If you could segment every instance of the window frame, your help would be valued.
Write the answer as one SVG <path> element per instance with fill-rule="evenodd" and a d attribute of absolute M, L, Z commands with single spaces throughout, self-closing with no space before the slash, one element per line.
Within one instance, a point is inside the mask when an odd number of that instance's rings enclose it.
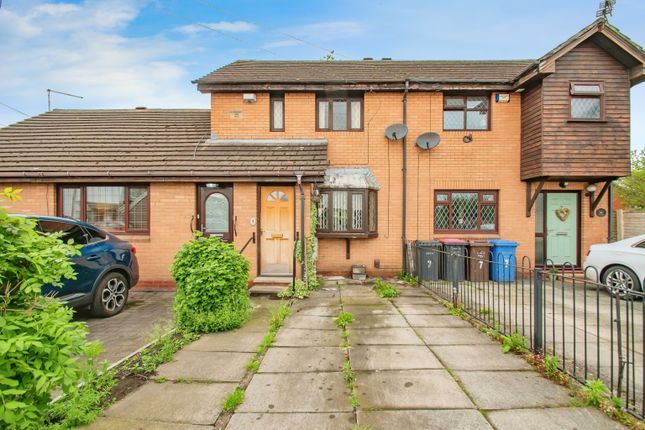
<path fill-rule="evenodd" d="M 469 190 L 471 189 L 447 190 L 434 190 L 433 223 L 433 231 L 437 233 L 474 234 L 486 234 L 495 235 L 499 233 L 499 212 L 500 214 L 499 190 Z M 478 193 L 477 212 L 477 228 L 469 230 L 453 228 L 453 208 L 452 193 Z M 481 210 L 483 206 L 495 206 L 495 229 L 491 230 L 486 230 L 481 228 Z M 448 229 L 438 229 L 436 226 L 436 206 L 448 206 Z M 494 202 L 486 202 L 482 199 L 484 194 L 494 194 Z M 448 201 L 438 201 L 438 194 L 448 194 Z"/>
<path fill-rule="evenodd" d="M 87 187 L 124 187 L 124 201 L 125 205 L 124 214 L 124 229 L 110 229 L 97 226 L 96 229 L 112 233 L 139 235 L 148 235 L 150 231 L 150 188 L 149 184 L 129 184 L 115 183 L 79 184 L 70 183 L 68 184 L 59 184 L 57 191 L 57 215 L 64 218 L 63 205 L 63 190 L 68 189 L 80 189 L 80 217 L 79 221 L 83 222 L 87 222 Z M 145 229 L 139 229 L 129 228 L 129 195 L 130 189 L 146 189 L 148 202 L 146 209 L 147 211 L 147 222 Z"/>
<path fill-rule="evenodd" d="M 443 93 L 442 118 L 442 125 L 443 131 L 448 132 L 479 131 L 482 132 L 491 130 L 491 117 L 492 105 L 491 101 L 492 97 L 492 93 Z M 485 111 L 487 112 L 487 128 L 479 129 L 468 128 L 467 117 L 467 112 L 480 112 L 485 110 L 483 109 L 468 109 L 467 102 L 468 97 L 486 97 L 488 102 L 488 107 Z M 447 111 L 452 111 L 463 112 L 464 128 L 458 129 L 446 129 L 445 124 L 444 113 Z M 446 108 L 446 98 L 462 98 L 464 101 L 464 108 Z"/>
<path fill-rule="evenodd" d="M 321 229 L 317 219 L 317 236 L 321 238 L 329 237 L 330 238 L 370 238 L 378 236 L 378 191 L 367 188 L 324 188 L 319 190 L 320 196 L 324 194 L 328 194 L 327 218 L 327 227 Z M 336 191 L 343 192 L 347 192 L 347 229 L 342 231 L 337 231 L 332 229 L 333 217 L 333 198 L 332 194 Z M 363 219 L 362 228 L 358 229 L 353 229 L 353 205 L 352 198 L 354 194 L 362 194 L 362 209 Z M 375 215 L 374 230 L 370 232 L 369 217 L 369 199 L 371 194 L 376 208 Z"/>
<path fill-rule="evenodd" d="M 359 95 L 357 94 L 352 95 L 342 94 L 317 94 L 316 98 L 315 121 L 316 131 L 325 132 L 360 132 L 364 131 L 364 94 Z M 346 130 L 335 130 L 333 127 L 333 102 L 345 102 L 347 107 Z M 351 102 L 360 102 L 360 128 L 351 128 Z M 327 103 L 327 120 L 328 128 L 320 128 L 319 113 L 321 101 Z"/>
<path fill-rule="evenodd" d="M 270 132 L 285 132 L 285 121 L 286 117 L 285 113 L 286 109 L 285 97 L 284 93 L 270 93 Z M 275 127 L 274 107 L 274 103 L 281 100 L 282 104 L 282 127 L 280 128 Z"/>
<path fill-rule="evenodd" d="M 569 81 L 569 115 L 568 122 L 605 122 L 605 96 L 604 81 Z M 599 118 L 572 117 L 572 102 L 574 98 L 595 98 L 599 99 L 600 107 L 600 114 Z M 597 85 L 601 88 L 598 93 L 581 92 L 575 90 L 575 85 Z"/>

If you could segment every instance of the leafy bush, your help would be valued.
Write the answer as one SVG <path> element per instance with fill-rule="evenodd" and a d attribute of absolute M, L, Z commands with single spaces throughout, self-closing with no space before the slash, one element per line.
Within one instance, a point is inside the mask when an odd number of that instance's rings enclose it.
<path fill-rule="evenodd" d="M 195 332 L 212 332 L 230 330 L 242 326 L 248 318 L 250 311 L 250 301 L 248 291 L 249 263 L 240 253 L 235 250 L 232 244 L 228 244 L 213 236 L 207 238 L 196 234 L 195 239 L 182 246 L 171 265 L 171 273 L 177 285 L 174 310 L 177 327 L 181 330 Z"/>
<path fill-rule="evenodd" d="M 393 298 L 399 296 L 401 292 L 397 288 L 381 279 L 376 279 L 374 289 L 381 298 Z"/>
<path fill-rule="evenodd" d="M 4 209 L 0 208 L 0 321 L 0 428 L 37 428 L 43 425 L 53 393 L 59 390 L 66 395 L 76 391 L 78 383 L 92 375 L 93 360 L 101 350 L 100 343 L 85 341 L 88 331 L 85 323 L 72 321 L 73 311 L 53 299 L 40 296 L 41 288 L 48 283 L 60 287 L 62 278 L 73 279 L 75 275 L 69 257 L 78 253 L 78 249 L 71 244 L 64 244 L 56 234 L 42 235 L 35 230 L 35 220 L 19 217 L 10 217 Z M 12 200 L 19 198 L 14 190 L 6 189 L 0 194 Z"/>

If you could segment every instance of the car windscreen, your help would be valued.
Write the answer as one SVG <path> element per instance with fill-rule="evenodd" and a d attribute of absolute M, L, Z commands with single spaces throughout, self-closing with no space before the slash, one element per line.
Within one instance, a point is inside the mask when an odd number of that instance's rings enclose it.
<path fill-rule="evenodd" d="M 39 220 L 38 222 L 40 229 L 43 233 L 54 233 L 63 232 L 62 241 L 67 243 L 71 239 L 73 243 L 79 245 L 83 245 L 87 244 L 87 235 L 84 229 L 80 226 L 75 224 L 63 222 L 47 220 Z"/>

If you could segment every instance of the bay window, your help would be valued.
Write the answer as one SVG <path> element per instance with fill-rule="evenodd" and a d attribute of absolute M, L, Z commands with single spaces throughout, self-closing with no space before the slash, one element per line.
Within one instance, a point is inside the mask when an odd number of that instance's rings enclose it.
<path fill-rule="evenodd" d="M 147 233 L 149 229 L 149 190 L 147 185 L 89 185 L 85 186 L 69 185 L 64 185 L 59 188 L 58 212 L 60 216 L 74 218 L 94 225 L 107 231 L 130 233 Z"/>
<path fill-rule="evenodd" d="M 372 237 L 377 235 L 377 210 L 376 191 L 365 189 L 321 189 L 318 205 L 318 237 L 336 237 L 349 238 Z"/>

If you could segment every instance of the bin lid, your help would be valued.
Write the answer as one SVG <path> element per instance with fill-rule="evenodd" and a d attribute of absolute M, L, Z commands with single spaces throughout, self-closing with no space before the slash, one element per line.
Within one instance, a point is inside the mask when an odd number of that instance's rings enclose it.
<path fill-rule="evenodd" d="M 417 241 L 414 241 L 416 247 L 437 247 L 441 245 L 441 242 L 435 240 L 431 240 L 427 241 L 415 240 Z"/>
<path fill-rule="evenodd" d="M 490 244 L 488 240 L 470 240 L 469 243 L 470 246 L 487 247 L 493 246 Z"/>
<path fill-rule="evenodd" d="M 444 244 L 453 245 L 467 245 L 468 243 L 469 242 L 459 239 L 447 238 L 445 239 L 439 239 L 440 242 Z"/>
<path fill-rule="evenodd" d="M 494 246 L 501 246 L 516 247 L 520 244 L 519 243 L 511 240 L 495 239 L 494 240 L 490 240 L 490 243 Z"/>

